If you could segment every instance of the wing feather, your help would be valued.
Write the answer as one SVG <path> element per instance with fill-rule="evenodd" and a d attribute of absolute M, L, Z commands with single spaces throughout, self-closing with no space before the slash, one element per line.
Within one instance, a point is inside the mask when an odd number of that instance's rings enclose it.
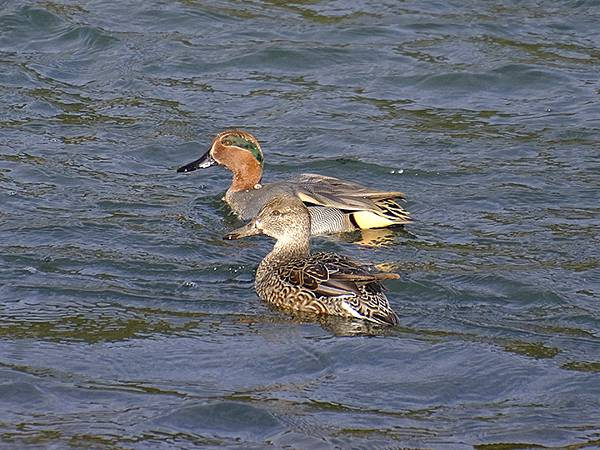
<path fill-rule="evenodd" d="M 314 174 L 301 174 L 293 180 L 293 187 L 298 197 L 306 204 L 336 208 L 352 215 L 356 224 L 361 228 L 371 228 L 384 227 L 396 224 L 402 224 L 410 222 L 410 215 L 399 204 L 394 201 L 395 198 L 404 198 L 404 193 L 397 191 L 382 191 L 351 182 L 332 177 Z"/>
<path fill-rule="evenodd" d="M 301 174 L 294 180 L 297 192 L 303 201 L 308 201 L 319 205 L 335 207 L 340 209 L 349 210 L 378 210 L 375 201 L 380 200 L 398 198 L 404 198 L 404 193 L 397 191 L 383 191 L 367 187 L 356 183 L 343 180 L 337 178 L 314 174 Z"/>
<path fill-rule="evenodd" d="M 279 269 L 281 278 L 287 283 L 307 289 L 317 296 L 360 296 L 362 292 L 361 288 L 368 286 L 373 292 L 381 292 L 383 288 L 379 282 L 380 280 L 400 278 L 397 274 L 389 273 L 371 273 L 347 257 L 339 255 L 321 252 L 294 262 L 287 263 L 284 269 Z"/>

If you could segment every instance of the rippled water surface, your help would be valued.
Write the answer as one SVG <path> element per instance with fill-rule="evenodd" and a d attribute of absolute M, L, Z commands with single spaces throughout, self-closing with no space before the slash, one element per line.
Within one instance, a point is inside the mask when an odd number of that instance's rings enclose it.
<path fill-rule="evenodd" d="M 530 446 L 589 448 L 600 445 L 600 6 L 597 1 L 532 2 L 304 1 L 75 1 L 2 1 L 0 11 L 0 438 L 1 448 L 205 448 L 213 446 L 248 448 L 524 448 Z M 399 272 L 402 279 L 388 281 L 388 295 L 402 322 L 398 329 L 355 335 L 347 322 L 308 322 L 268 309 L 253 292 L 253 270 L 272 244 L 266 237 L 226 243 L 220 237 L 240 223 L 220 201 L 231 176 L 222 168 L 178 175 L 174 169 L 204 153 L 215 133 L 230 127 L 242 127 L 258 136 L 266 155 L 266 181 L 311 171 L 405 192 L 415 222 L 404 229 L 370 235 L 355 234 L 315 239 L 313 248 L 337 251 Z"/>

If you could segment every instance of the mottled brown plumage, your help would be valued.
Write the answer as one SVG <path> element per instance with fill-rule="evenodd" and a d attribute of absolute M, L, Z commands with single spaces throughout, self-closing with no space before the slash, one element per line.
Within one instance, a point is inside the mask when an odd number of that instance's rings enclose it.
<path fill-rule="evenodd" d="M 365 320 L 379 324 L 394 325 L 398 324 L 398 317 L 391 308 L 380 284 L 380 280 L 398 278 L 397 274 L 373 272 L 347 257 L 338 254 L 321 252 L 310 254 L 309 244 L 310 230 L 310 216 L 307 209 L 297 197 L 289 193 L 279 195 L 267 202 L 256 217 L 246 225 L 228 234 L 226 239 L 236 239 L 261 233 L 274 237 L 277 241 L 273 249 L 263 260 L 257 269 L 255 285 L 258 295 L 269 304 L 286 310 L 319 314 L 326 314 Z"/>

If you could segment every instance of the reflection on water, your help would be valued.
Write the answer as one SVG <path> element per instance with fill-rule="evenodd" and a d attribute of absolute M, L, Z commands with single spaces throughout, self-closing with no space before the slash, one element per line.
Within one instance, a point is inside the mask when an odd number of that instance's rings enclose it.
<path fill-rule="evenodd" d="M 597 29 L 600 11 L 594 2 L 429 4 L 418 2 L 236 2 L 230 1 L 121 4 L 92 1 L 7 2 L 0 12 L 0 325 L 0 448 L 205 448 L 211 446 L 321 448 L 521 448 L 534 446 L 582 448 L 600 446 L 598 374 L 600 370 L 598 153 L 600 44 Z M 241 127 L 257 135 L 266 153 L 266 182 L 312 171 L 404 193 L 415 222 L 405 227 L 314 239 L 313 248 L 339 252 L 402 276 L 387 283 L 387 294 L 402 323 L 396 330 L 332 319 L 291 316 L 269 309 L 253 292 L 253 271 L 273 244 L 266 237 L 231 245 L 220 238 L 240 223 L 220 200 L 231 175 L 220 169 L 180 176 L 173 169 L 204 151 L 218 130 Z"/>

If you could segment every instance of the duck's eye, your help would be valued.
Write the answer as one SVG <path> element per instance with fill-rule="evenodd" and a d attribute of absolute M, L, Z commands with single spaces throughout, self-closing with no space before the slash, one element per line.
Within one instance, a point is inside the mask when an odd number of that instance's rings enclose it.
<path fill-rule="evenodd" d="M 271 212 L 271 215 L 275 217 L 278 217 L 282 215 L 281 211 L 275 210 Z"/>
<path fill-rule="evenodd" d="M 222 143 L 223 145 L 228 146 L 232 145 L 232 142 L 230 140 L 226 139 L 227 140 L 223 140 Z"/>

